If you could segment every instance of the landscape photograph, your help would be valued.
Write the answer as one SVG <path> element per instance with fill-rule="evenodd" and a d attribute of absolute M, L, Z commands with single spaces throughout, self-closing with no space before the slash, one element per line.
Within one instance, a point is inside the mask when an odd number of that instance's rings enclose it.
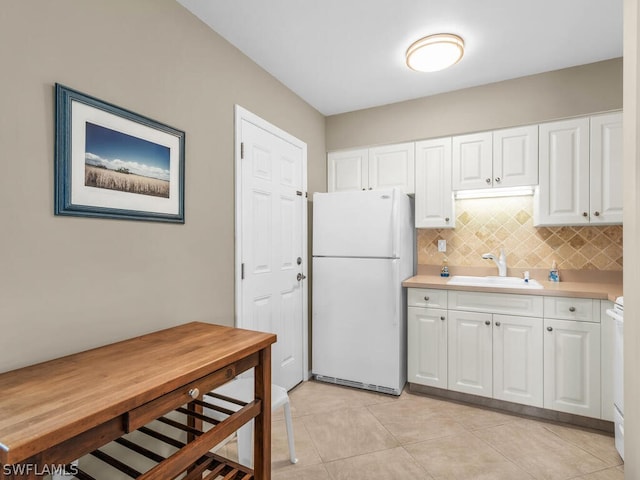
<path fill-rule="evenodd" d="M 168 198 L 170 193 L 170 148 L 86 121 L 85 144 L 85 186 L 150 196 Z"/>

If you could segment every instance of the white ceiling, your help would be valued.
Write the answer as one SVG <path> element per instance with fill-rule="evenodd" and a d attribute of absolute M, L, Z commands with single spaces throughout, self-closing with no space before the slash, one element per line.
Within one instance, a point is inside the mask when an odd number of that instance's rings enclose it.
<path fill-rule="evenodd" d="M 330 115 L 371 107 L 622 56 L 623 0 L 177 0 L 219 34 L 323 114 Z M 433 73 L 418 73 L 406 68 L 404 54 L 410 43 L 423 36 L 443 32 L 459 34 L 465 40 L 466 52 L 460 63 L 445 71 Z"/>

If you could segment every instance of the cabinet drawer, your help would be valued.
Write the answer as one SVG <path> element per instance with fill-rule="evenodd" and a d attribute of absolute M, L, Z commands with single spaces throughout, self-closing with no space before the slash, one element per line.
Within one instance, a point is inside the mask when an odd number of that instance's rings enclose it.
<path fill-rule="evenodd" d="M 203 395 L 229 381 L 242 372 L 254 367 L 258 364 L 258 354 L 256 353 L 201 378 L 180 387 L 142 405 L 128 412 L 126 420 L 126 431 L 131 432 L 172 410 L 188 403 L 197 398 L 202 399 Z"/>
<path fill-rule="evenodd" d="M 426 289 L 408 288 L 408 306 L 417 307 L 442 308 L 447 309 L 447 290 Z"/>
<path fill-rule="evenodd" d="M 490 293 L 452 290 L 448 292 L 448 308 L 458 310 L 525 316 L 534 317 L 543 317 L 543 299 L 541 296 L 513 294 Z"/>
<path fill-rule="evenodd" d="M 544 317 L 549 318 L 580 321 L 593 322 L 600 323 L 600 300 L 579 298 L 563 297 L 544 297 Z"/>

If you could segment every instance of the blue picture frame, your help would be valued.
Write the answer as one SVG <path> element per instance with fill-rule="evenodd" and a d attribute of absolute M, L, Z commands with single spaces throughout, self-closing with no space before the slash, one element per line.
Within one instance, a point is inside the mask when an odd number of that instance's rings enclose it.
<path fill-rule="evenodd" d="M 56 83 L 55 88 L 55 162 L 54 214 L 77 216 L 179 223 L 185 223 L 184 207 L 185 132 Z"/>

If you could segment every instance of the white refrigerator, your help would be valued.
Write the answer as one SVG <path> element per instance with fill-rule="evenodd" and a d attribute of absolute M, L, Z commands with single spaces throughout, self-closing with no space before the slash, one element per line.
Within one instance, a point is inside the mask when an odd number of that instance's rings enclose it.
<path fill-rule="evenodd" d="M 318 380 L 399 395 L 406 382 L 406 310 L 405 293 L 400 283 L 414 274 L 414 236 L 412 206 L 409 197 L 397 189 L 390 190 L 322 193 L 315 193 L 313 199 L 312 343 L 312 374 Z"/>

